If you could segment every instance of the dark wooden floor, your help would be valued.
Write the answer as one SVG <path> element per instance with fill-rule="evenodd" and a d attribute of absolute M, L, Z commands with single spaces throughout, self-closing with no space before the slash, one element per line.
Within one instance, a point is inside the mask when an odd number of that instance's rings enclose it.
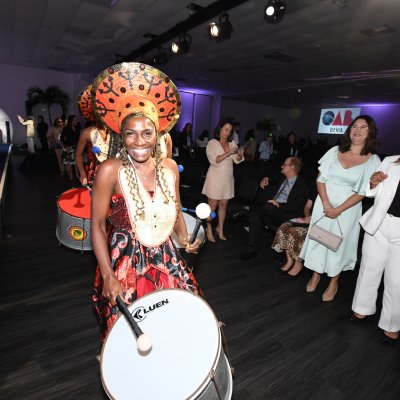
<path fill-rule="evenodd" d="M 238 222 L 230 228 L 228 241 L 208 244 L 202 249 L 195 272 L 207 299 L 219 319 L 226 324 L 225 331 L 235 372 L 234 385 L 234 400 L 289 399 L 377 399 L 394 400 L 400 398 L 400 345 L 388 346 L 380 342 L 376 316 L 362 325 L 354 325 L 347 320 L 350 309 L 357 271 L 344 273 L 336 300 L 331 303 L 323 303 L 320 298 L 327 281 L 322 281 L 316 293 L 307 295 L 304 288 L 311 273 L 305 271 L 296 279 L 285 278 L 280 274 L 276 257 L 266 244 L 272 240 L 267 231 L 263 233 L 263 248 L 253 262 L 242 263 L 239 256 L 245 250 L 246 232 Z M 7 211 L 3 235 L 0 244 L 0 291 L 1 295 L 0 312 L 1 320 L 0 347 L 0 398 L 9 400 L 35 399 L 104 399 L 96 356 L 99 351 L 97 321 L 90 304 L 91 287 L 95 264 L 94 256 L 89 252 L 82 254 L 59 246 L 55 236 L 56 214 L 55 197 L 70 187 L 72 183 L 59 177 L 49 162 L 46 171 L 36 171 L 28 166 L 23 173 L 16 169 L 24 158 L 13 155 L 13 168 L 8 187 Z M 132 382 L 135 375 L 138 371 L 132 371 Z"/>

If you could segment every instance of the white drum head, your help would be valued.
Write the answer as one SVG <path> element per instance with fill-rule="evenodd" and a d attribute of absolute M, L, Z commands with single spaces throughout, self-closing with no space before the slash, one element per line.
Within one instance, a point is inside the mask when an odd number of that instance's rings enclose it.
<path fill-rule="evenodd" d="M 216 318 L 212 310 L 202 298 L 187 291 L 176 289 L 167 289 L 154 292 L 141 298 L 132 304 L 129 309 L 143 332 L 149 334 L 152 340 L 152 349 L 148 355 L 139 355 L 134 334 L 123 316 L 119 317 L 106 339 L 102 350 L 101 361 L 101 375 L 104 388 L 111 399 L 124 400 L 169 400 L 194 399 L 201 393 L 209 382 L 209 373 L 217 364 L 221 350 L 220 334 Z"/>

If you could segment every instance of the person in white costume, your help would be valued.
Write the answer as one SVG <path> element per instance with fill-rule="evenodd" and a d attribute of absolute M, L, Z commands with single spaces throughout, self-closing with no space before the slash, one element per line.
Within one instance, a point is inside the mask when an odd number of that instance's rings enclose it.
<path fill-rule="evenodd" d="M 389 339 L 394 340 L 398 339 L 400 328 L 400 191 L 400 155 L 385 157 L 377 172 L 372 175 L 366 191 L 366 196 L 375 198 L 374 205 L 361 217 L 360 222 L 365 231 L 365 235 L 363 244 L 361 265 L 358 278 L 352 306 L 354 313 L 353 319 L 362 319 L 376 312 L 376 306 L 377 292 L 384 273 L 384 289 L 381 315 L 378 325 Z"/>
<path fill-rule="evenodd" d="M 25 120 L 19 115 L 18 114 L 18 119 L 21 124 L 26 126 L 27 143 L 28 147 L 28 151 L 31 153 L 35 153 L 35 147 L 34 143 L 35 137 L 35 126 L 34 117 L 32 116 L 27 116 L 29 117 Z"/>

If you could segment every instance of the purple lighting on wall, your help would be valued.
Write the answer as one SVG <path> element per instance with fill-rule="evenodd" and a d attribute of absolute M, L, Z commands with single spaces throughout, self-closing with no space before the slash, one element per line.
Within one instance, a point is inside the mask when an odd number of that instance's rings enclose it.
<path fill-rule="evenodd" d="M 394 106 L 397 104 L 389 103 L 358 103 L 360 104 L 355 104 L 355 106 L 362 107 L 389 107 Z"/>
<path fill-rule="evenodd" d="M 180 86 L 179 91 L 188 93 L 195 94 L 212 96 L 218 94 L 213 91 L 206 90 L 197 88 L 185 87 L 181 87 Z"/>

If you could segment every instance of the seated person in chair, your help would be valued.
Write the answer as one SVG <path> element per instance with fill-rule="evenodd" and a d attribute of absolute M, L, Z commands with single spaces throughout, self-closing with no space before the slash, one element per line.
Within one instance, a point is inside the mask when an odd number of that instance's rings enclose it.
<path fill-rule="evenodd" d="M 295 218 L 282 224 L 278 229 L 271 247 L 276 251 L 280 253 L 284 251 L 286 254 L 287 262 L 279 268 L 286 273 L 287 271 L 287 275 L 293 277 L 299 274 L 303 268 L 303 261 L 300 257 L 300 253 L 304 243 L 308 230 L 311 218 L 312 209 L 317 193 L 316 185 L 311 185 L 310 192 L 304 208 L 304 217 Z"/>
<path fill-rule="evenodd" d="M 251 212 L 249 219 L 249 228 L 248 247 L 246 252 L 240 257 L 244 260 L 248 260 L 257 254 L 257 247 L 260 234 L 262 227 L 268 224 L 280 225 L 285 222 L 302 214 L 307 198 L 309 191 L 307 183 L 298 175 L 301 169 L 301 160 L 296 157 L 288 157 L 281 167 L 281 171 L 284 176 L 270 193 L 274 193 L 274 196 L 269 196 L 260 207 Z M 262 191 L 266 189 L 270 184 L 269 177 L 264 177 L 259 184 Z"/>

